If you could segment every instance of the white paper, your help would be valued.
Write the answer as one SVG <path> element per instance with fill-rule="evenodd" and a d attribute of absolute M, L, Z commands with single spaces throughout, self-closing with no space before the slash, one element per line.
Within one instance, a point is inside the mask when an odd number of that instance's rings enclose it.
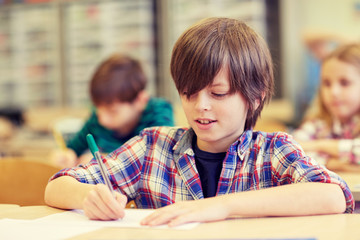
<path fill-rule="evenodd" d="M 33 220 L 3 219 L 0 220 L 0 239 L 9 239 L 13 240 L 20 239 L 55 240 L 60 240 L 76 236 L 85 233 L 97 230 L 106 227 L 121 227 L 144 228 L 151 228 L 149 227 L 140 225 L 140 221 L 145 217 L 153 212 L 155 210 L 131 209 L 126 209 L 124 218 L 120 220 L 110 221 L 96 221 L 88 219 L 81 210 L 75 210 L 54 214 Z M 188 230 L 193 228 L 200 223 L 190 223 L 171 228 L 178 230 Z M 165 229 L 170 227 L 163 225 L 162 226 L 150 227 L 155 228 Z"/>
<path fill-rule="evenodd" d="M 149 228 L 149 226 L 144 226 L 140 224 L 140 221 L 153 212 L 155 210 L 139 209 L 125 209 L 125 217 L 122 219 L 111 221 L 103 221 L 89 220 L 84 214 L 82 210 L 76 210 L 68 211 L 51 215 L 41 218 L 33 220 L 39 222 L 52 222 L 58 224 L 69 224 L 81 226 L 82 225 L 90 226 L 113 227 L 120 227 L 143 228 Z M 172 229 L 182 230 L 186 230 L 194 228 L 199 223 L 190 223 L 188 224 L 184 224 L 176 227 L 170 228 Z M 164 229 L 169 228 L 167 225 L 162 225 L 160 226 L 156 226 L 151 228 L 157 228 Z"/>

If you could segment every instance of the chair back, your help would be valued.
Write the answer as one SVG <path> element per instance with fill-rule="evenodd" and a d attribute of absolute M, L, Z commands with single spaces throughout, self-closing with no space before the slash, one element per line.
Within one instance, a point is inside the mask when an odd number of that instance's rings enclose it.
<path fill-rule="evenodd" d="M 22 206 L 37 205 L 41 205 L 45 204 L 44 199 L 44 192 L 48 181 L 51 176 L 61 169 L 52 165 L 40 162 L 18 159 L 0 159 L 0 203 L 5 204 L 17 204 Z"/>

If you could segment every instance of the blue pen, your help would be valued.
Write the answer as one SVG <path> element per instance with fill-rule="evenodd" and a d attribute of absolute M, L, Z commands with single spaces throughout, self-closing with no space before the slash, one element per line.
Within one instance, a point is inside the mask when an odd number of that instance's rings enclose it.
<path fill-rule="evenodd" d="M 88 134 L 87 137 L 87 141 L 91 152 L 96 160 L 98 164 L 103 178 L 105 183 L 110 190 L 113 196 L 115 197 L 110 181 L 106 174 L 107 172 L 101 157 L 99 150 L 93 137 L 91 134 Z"/>

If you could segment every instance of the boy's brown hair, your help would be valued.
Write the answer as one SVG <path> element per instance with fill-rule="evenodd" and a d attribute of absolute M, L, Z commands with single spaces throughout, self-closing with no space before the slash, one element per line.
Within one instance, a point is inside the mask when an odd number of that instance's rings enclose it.
<path fill-rule="evenodd" d="M 250 129 L 254 126 L 258 118 L 265 103 L 270 101 L 274 87 L 272 59 L 266 43 L 262 38 L 243 22 L 235 19 L 223 18 L 207 18 L 197 23 L 184 32 L 177 41 L 173 49 L 171 63 L 171 73 L 179 94 L 186 94 L 188 98 L 212 83 L 215 77 L 222 67 L 226 67 L 229 69 L 230 89 L 230 93 L 234 93 L 239 92 L 247 101 L 249 108 L 245 125 L 245 129 Z M 259 107 L 255 110 L 255 101 L 260 101 Z"/>
<path fill-rule="evenodd" d="M 114 54 L 100 64 L 96 70 L 91 80 L 90 87 L 90 93 L 92 101 L 96 107 L 103 104 L 110 104 L 117 101 L 122 102 L 133 102 L 141 91 L 146 89 L 147 79 L 139 62 L 131 57 L 119 54 Z"/>

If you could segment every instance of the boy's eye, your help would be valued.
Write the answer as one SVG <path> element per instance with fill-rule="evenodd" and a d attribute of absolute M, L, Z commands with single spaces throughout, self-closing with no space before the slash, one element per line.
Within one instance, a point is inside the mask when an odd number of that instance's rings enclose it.
<path fill-rule="evenodd" d="M 224 97 L 228 94 L 226 93 L 218 93 L 212 92 L 212 95 L 219 98 Z"/>

